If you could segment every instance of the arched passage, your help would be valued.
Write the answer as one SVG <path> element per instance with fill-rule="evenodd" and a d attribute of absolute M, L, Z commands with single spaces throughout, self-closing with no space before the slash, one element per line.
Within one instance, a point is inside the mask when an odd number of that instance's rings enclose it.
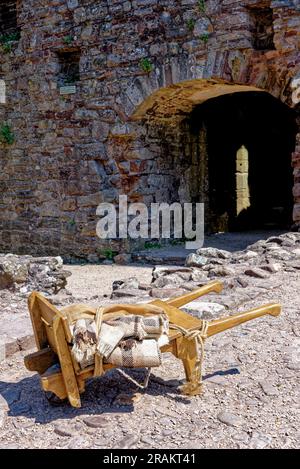
<path fill-rule="evenodd" d="M 140 151 L 147 149 L 148 154 L 156 155 L 156 162 L 149 157 L 149 177 L 143 179 L 143 184 L 153 178 L 158 185 L 155 194 L 148 197 L 148 201 L 161 202 L 205 202 L 206 226 L 209 231 L 223 231 L 237 229 L 288 227 L 292 225 L 293 189 L 293 176 L 291 164 L 291 155 L 295 148 L 295 141 L 297 130 L 294 111 L 278 99 L 266 92 L 250 86 L 230 84 L 213 80 L 196 80 L 175 85 L 157 91 L 138 106 L 131 119 L 140 122 L 138 126 L 143 126 Z"/>
<path fill-rule="evenodd" d="M 212 229 L 231 229 L 268 228 L 276 227 L 287 228 L 292 225 L 293 194 L 292 196 L 293 176 L 291 164 L 291 155 L 295 147 L 296 126 L 294 112 L 280 101 L 269 94 L 250 91 L 245 93 L 235 93 L 214 98 L 196 107 L 188 118 L 190 129 L 195 139 L 199 141 L 198 159 L 207 158 L 208 197 L 209 222 Z M 200 132 L 205 132 L 206 151 L 201 153 L 201 145 L 199 138 Z"/>

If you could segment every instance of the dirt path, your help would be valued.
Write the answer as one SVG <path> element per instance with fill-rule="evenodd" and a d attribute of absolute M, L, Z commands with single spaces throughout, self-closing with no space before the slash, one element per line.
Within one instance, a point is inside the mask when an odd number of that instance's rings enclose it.
<path fill-rule="evenodd" d="M 152 266 L 135 265 L 123 266 L 114 264 L 110 265 L 90 265 L 67 265 L 66 268 L 68 271 L 72 272 L 72 276 L 68 280 L 68 288 L 74 297 L 74 298 L 78 297 L 82 298 L 86 296 L 88 298 L 95 295 L 110 295 L 112 291 L 112 283 L 116 280 L 124 279 L 132 277 L 137 277 L 141 282 L 150 283 L 151 279 Z"/>

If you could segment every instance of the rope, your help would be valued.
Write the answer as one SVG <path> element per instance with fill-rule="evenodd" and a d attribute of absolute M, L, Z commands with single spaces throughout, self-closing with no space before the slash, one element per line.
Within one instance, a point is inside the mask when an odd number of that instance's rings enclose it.
<path fill-rule="evenodd" d="M 138 383 L 137 381 L 122 370 L 117 367 L 117 371 L 134 384 L 140 389 L 145 390 L 148 386 L 151 372 L 151 368 L 147 368 L 147 373 L 145 378 L 143 384 Z M 95 354 L 94 377 L 100 376 L 104 373 L 103 366 L 103 356 L 97 351 Z M 96 313 L 95 321 L 96 327 L 96 336 L 98 341 L 102 323 L 104 311 L 104 307 L 98 307 Z"/>
<path fill-rule="evenodd" d="M 95 356 L 94 373 L 94 377 L 100 376 L 104 373 L 103 366 L 103 356 L 97 351 L 96 350 Z M 104 308 L 102 307 L 98 307 L 96 313 L 95 320 L 96 328 L 96 332 L 97 344 L 101 328 L 103 318 Z"/>
<path fill-rule="evenodd" d="M 144 390 L 148 387 L 151 372 L 151 368 L 147 368 L 147 373 L 143 384 L 138 383 L 135 379 L 130 376 L 125 372 L 122 370 L 118 368 L 117 367 L 117 371 L 134 384 L 141 389 Z"/>
<path fill-rule="evenodd" d="M 204 345 L 207 337 L 207 332 L 209 323 L 205 320 L 202 320 L 202 325 L 201 329 L 193 330 L 188 330 L 181 326 L 174 324 L 170 324 L 169 328 L 181 332 L 184 337 L 188 340 L 194 340 L 197 354 L 197 358 L 193 374 L 194 374 L 194 381 L 198 381 L 202 385 L 203 364 L 205 353 Z M 117 371 L 139 388 L 145 390 L 148 386 L 151 372 L 151 368 L 147 368 L 147 373 L 143 384 L 138 383 L 137 381 L 121 369 L 117 368 Z M 103 358 L 100 354 L 96 352 L 95 357 L 94 377 L 99 376 L 103 374 Z M 95 317 L 97 336 L 97 341 L 102 324 L 104 309 L 103 307 L 99 307 L 96 312 L 96 319 Z"/>
<path fill-rule="evenodd" d="M 207 336 L 207 332 L 209 323 L 205 320 L 202 320 L 202 325 L 201 329 L 193 330 L 188 330 L 181 326 L 174 324 L 170 324 L 170 329 L 179 330 L 187 340 L 194 340 L 197 353 L 197 359 L 194 371 L 195 377 L 199 382 L 199 384 L 202 384 L 203 367 L 203 363 L 205 355 L 205 349 L 204 347 Z"/>

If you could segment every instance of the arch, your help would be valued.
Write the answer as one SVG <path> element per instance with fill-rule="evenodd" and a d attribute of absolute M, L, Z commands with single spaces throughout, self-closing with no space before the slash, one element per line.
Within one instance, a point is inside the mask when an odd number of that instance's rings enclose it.
<path fill-rule="evenodd" d="M 295 146 L 295 138 L 297 133 L 295 111 L 280 98 L 257 86 L 231 82 L 220 79 L 198 79 L 187 80 L 158 89 L 148 95 L 142 102 L 138 102 L 134 111 L 130 117 L 132 134 L 135 138 L 135 155 L 137 160 L 143 160 L 141 167 L 145 168 L 145 173 L 140 173 L 140 187 L 136 184 L 134 194 L 146 193 L 146 199 L 152 202 L 205 202 L 207 210 L 206 225 L 209 231 L 227 231 L 228 229 L 261 228 L 268 226 L 291 227 L 293 201 L 292 194 L 293 178 L 291 164 L 291 156 Z M 239 173 L 236 168 L 238 151 L 244 144 L 249 152 L 249 170 Z M 265 191 L 269 175 L 277 189 L 273 188 L 271 195 Z M 216 119 L 217 124 L 214 128 L 214 115 L 219 105 L 222 109 L 221 117 Z M 298 82 L 292 82 L 295 90 L 298 86 Z M 223 132 L 221 118 L 227 131 Z M 259 139 L 264 140 L 263 144 L 259 146 Z"/>
<path fill-rule="evenodd" d="M 144 74 L 124 82 L 123 90 L 120 95 L 120 103 L 128 116 L 128 120 L 135 121 L 141 120 L 149 115 L 153 118 L 167 119 L 172 115 L 174 120 L 178 119 L 178 116 L 190 112 L 193 105 L 197 105 L 208 99 L 237 91 L 264 91 L 279 99 L 284 103 L 293 108 L 299 104 L 300 98 L 300 72 L 298 66 L 291 67 L 287 72 L 286 68 L 279 68 L 273 57 L 262 57 L 258 68 L 256 55 L 249 51 L 230 50 L 223 52 L 211 50 L 197 66 L 188 54 L 183 54 L 177 61 L 166 64 L 158 64 L 152 72 Z"/>
<path fill-rule="evenodd" d="M 263 92 L 264 90 L 254 86 L 227 82 L 223 80 L 203 79 L 194 79 L 185 81 L 159 89 L 153 93 L 140 104 L 137 107 L 131 117 L 131 120 L 136 121 L 142 120 L 150 117 L 159 120 L 171 120 L 176 121 L 192 112 L 193 108 L 209 99 L 216 98 L 216 97 L 237 92 L 247 92 L 252 91 Z"/>

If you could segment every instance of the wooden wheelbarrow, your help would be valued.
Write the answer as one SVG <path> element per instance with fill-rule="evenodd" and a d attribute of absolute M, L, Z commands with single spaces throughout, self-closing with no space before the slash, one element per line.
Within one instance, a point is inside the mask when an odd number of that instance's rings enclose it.
<path fill-rule="evenodd" d="M 25 357 L 24 361 L 27 369 L 31 371 L 36 371 L 40 374 L 42 390 L 53 393 L 59 400 L 67 398 L 72 406 L 81 407 L 80 395 L 85 389 L 85 381 L 94 376 L 94 365 L 81 369 L 71 355 L 72 341 L 72 336 L 69 326 L 70 313 L 78 316 L 84 305 L 73 305 L 58 311 L 45 297 L 35 291 L 29 297 L 28 304 L 38 351 Z M 178 309 L 182 306 L 210 292 L 220 292 L 224 286 L 218 281 L 213 281 L 182 296 L 165 301 L 157 300 L 149 303 L 161 307 L 167 315 L 170 322 L 169 343 L 162 348 L 161 352 L 171 352 L 178 358 L 182 360 L 186 377 L 186 383 L 181 390 L 185 395 L 198 395 L 201 391 L 201 377 L 197 368 L 199 361 L 199 350 L 197 340 L 191 340 L 191 334 L 197 336 L 198 331 L 203 331 L 204 322 Z M 278 316 L 281 311 L 281 305 L 274 303 L 270 303 L 245 312 L 206 322 L 205 327 L 205 338 L 264 315 Z M 104 364 L 105 371 L 114 367 L 110 364 Z"/>

